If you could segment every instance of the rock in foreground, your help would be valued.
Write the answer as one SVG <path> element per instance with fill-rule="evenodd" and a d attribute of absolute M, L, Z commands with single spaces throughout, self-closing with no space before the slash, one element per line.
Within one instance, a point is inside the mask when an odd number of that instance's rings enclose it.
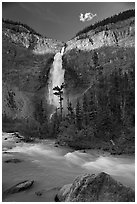
<path fill-rule="evenodd" d="M 123 186 L 123 185 L 115 180 L 109 175 L 103 172 L 101 172 L 101 173 L 97 175 L 93 174 L 87 174 L 81 177 L 77 177 L 74 181 L 73 184 L 70 184 L 63 186 L 57 195 L 55 201 L 64 202 L 134 202 L 135 200 L 135 193 L 131 188 Z"/>
<path fill-rule="evenodd" d="M 19 183 L 6 190 L 3 194 L 3 196 L 5 196 L 11 194 L 17 193 L 28 189 L 31 188 L 32 184 L 33 186 L 34 181 L 32 180 L 33 181 L 26 180 L 24 181 Z"/>

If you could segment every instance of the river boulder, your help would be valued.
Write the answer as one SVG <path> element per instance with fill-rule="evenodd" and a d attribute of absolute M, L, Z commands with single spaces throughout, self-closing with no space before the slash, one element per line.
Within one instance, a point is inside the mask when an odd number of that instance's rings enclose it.
<path fill-rule="evenodd" d="M 22 160 L 14 158 L 10 158 L 12 159 L 8 159 L 3 162 L 7 163 L 18 163 L 22 162 Z"/>
<path fill-rule="evenodd" d="M 31 188 L 34 182 L 32 179 L 32 181 L 26 180 L 24 181 L 19 183 L 6 190 L 3 194 L 3 196 L 9 195 L 10 194 L 19 193 L 20 192 L 28 189 Z"/>
<path fill-rule="evenodd" d="M 64 202 L 134 202 L 135 200 L 135 191 L 130 188 L 123 185 L 119 182 L 115 180 L 109 175 L 103 172 L 102 172 L 97 175 L 93 174 L 86 174 L 82 176 L 77 177 L 72 184 L 69 184 L 62 187 L 56 196 L 56 197 L 55 201 Z"/>

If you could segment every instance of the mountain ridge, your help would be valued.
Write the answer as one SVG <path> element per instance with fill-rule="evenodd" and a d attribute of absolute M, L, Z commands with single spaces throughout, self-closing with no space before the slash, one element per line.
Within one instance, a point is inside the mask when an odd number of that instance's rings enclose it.
<path fill-rule="evenodd" d="M 81 36 L 82 38 L 81 34 L 83 34 L 87 33 L 92 30 L 95 30 L 95 32 L 100 32 L 101 28 L 99 31 L 95 29 L 98 28 L 102 27 L 102 30 L 108 30 L 107 25 L 114 23 L 114 24 L 120 21 L 126 20 L 126 19 L 130 18 L 135 17 L 135 10 L 133 9 L 129 10 L 127 10 L 119 13 L 112 16 L 99 21 L 84 28 L 80 31 L 77 33 L 76 34 L 76 38 L 77 36 Z M 16 22 L 11 20 L 2 18 L 3 28 L 4 26 L 4 22 L 8 28 L 8 23 L 10 29 L 16 30 L 16 32 L 22 32 L 20 28 L 18 27 L 17 29 L 17 26 L 21 26 L 24 30 L 28 31 L 32 34 L 35 34 L 41 37 L 47 38 L 49 39 L 51 38 L 45 37 L 41 34 L 37 32 L 32 28 L 26 24 L 20 22 Z M 16 26 L 16 28 L 11 26 L 11 25 Z M 66 41 L 69 41 L 73 39 L 74 37 L 71 39 Z M 60 40 L 53 39 L 53 40 L 58 41 Z"/>

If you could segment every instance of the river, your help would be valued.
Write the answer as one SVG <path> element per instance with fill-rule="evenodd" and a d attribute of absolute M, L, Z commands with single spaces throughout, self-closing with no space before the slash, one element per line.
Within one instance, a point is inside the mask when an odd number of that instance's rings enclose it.
<path fill-rule="evenodd" d="M 97 173 L 103 171 L 111 175 L 117 180 L 124 184 L 133 188 L 134 190 L 135 180 L 135 160 L 134 156 L 113 156 L 108 153 L 91 150 L 86 150 L 86 152 L 80 151 L 75 151 L 70 148 L 62 147 L 55 147 L 55 140 L 42 140 L 35 143 L 28 143 L 20 142 L 16 143 L 12 137 L 10 138 L 9 134 L 5 133 L 3 139 L 3 160 L 2 171 L 3 187 L 3 191 L 12 186 L 20 182 L 28 179 L 30 180 L 34 180 L 34 186 L 30 189 L 26 191 L 10 195 L 6 197 L 3 201 L 8 202 L 43 202 L 54 201 L 54 197 L 57 192 L 59 188 L 68 183 L 72 183 L 75 178 L 79 175 L 86 173 Z M 5 161 L 10 158 L 18 158 L 23 162 L 17 163 L 5 163 Z M 8 139 L 4 140 L 6 136 Z M 39 192 L 42 194 L 39 196 Z"/>

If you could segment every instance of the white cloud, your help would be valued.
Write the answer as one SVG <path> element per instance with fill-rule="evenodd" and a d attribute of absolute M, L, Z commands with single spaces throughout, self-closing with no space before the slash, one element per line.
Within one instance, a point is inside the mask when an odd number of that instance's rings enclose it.
<path fill-rule="evenodd" d="M 98 16 L 95 14 L 93 14 L 89 12 L 90 13 L 84 13 L 86 14 L 81 13 L 80 16 L 80 21 L 82 21 L 83 22 L 92 20 L 95 16 Z"/>

